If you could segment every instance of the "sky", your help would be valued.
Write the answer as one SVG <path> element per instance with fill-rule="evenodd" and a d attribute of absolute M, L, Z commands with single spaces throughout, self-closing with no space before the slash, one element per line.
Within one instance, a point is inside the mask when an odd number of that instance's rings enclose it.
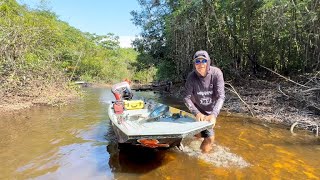
<path fill-rule="evenodd" d="M 140 8 L 137 0 L 44 0 L 45 7 L 49 9 L 57 14 L 60 20 L 67 22 L 72 26 L 84 32 L 94 33 L 100 35 L 105 35 L 109 33 L 112 33 L 119 37 L 120 45 L 122 47 L 131 47 L 131 40 L 133 40 L 135 36 L 138 36 L 140 31 L 131 21 L 132 17 L 129 13 L 133 10 L 139 10 Z M 21 4 L 25 4 L 31 8 L 35 8 L 39 7 L 41 0 L 17 0 Z"/>

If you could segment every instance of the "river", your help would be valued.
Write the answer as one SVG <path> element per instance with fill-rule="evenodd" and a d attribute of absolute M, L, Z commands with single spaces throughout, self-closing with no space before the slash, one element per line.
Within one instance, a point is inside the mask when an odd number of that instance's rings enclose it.
<path fill-rule="evenodd" d="M 0 179 L 133 179 L 274 179 L 320 179 L 320 140 L 309 133 L 300 132 L 296 135 L 291 135 L 290 131 L 285 128 L 263 123 L 248 117 L 235 114 L 221 113 L 218 118 L 215 130 L 216 138 L 213 150 L 208 154 L 201 154 L 199 148 L 201 141 L 191 137 L 183 141 L 186 150 L 182 152 L 174 148 L 163 151 L 158 151 L 135 148 L 130 148 L 119 151 L 113 132 L 110 126 L 107 111 L 107 102 L 113 99 L 110 89 L 102 88 L 86 88 L 83 99 L 69 105 L 60 107 L 37 107 L 20 112 L 14 116 L 1 116 L 0 123 Z M 134 94 L 139 97 L 149 98 L 179 108 L 185 108 L 181 100 L 148 92 L 138 92 Z"/>

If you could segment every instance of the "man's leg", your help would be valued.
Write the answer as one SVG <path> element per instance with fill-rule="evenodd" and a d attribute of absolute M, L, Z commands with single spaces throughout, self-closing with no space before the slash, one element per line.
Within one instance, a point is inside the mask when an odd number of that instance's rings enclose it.
<path fill-rule="evenodd" d="M 201 149 L 203 153 L 207 153 L 212 149 L 212 145 L 214 141 L 215 136 L 214 135 L 214 130 L 212 129 L 208 129 L 210 130 L 205 130 L 201 132 L 201 135 L 204 139 L 200 146 L 200 150 Z"/>
<path fill-rule="evenodd" d="M 204 138 L 204 139 L 200 147 L 200 148 L 202 151 L 202 153 L 207 153 L 212 149 L 212 145 L 214 141 L 214 136 L 210 136 L 212 137 Z"/>

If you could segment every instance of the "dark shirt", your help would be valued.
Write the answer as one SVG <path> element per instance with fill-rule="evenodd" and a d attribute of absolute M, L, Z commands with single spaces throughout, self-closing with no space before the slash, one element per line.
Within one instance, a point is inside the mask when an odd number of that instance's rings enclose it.
<path fill-rule="evenodd" d="M 201 112 L 202 114 L 209 115 L 213 114 L 216 118 L 217 117 L 223 105 L 225 99 L 224 80 L 222 71 L 219 68 L 210 66 L 206 76 L 204 77 L 200 76 L 195 72 L 196 70 L 193 71 L 188 75 L 185 86 L 186 91 L 185 92 L 184 101 L 190 112 L 195 115 Z"/>

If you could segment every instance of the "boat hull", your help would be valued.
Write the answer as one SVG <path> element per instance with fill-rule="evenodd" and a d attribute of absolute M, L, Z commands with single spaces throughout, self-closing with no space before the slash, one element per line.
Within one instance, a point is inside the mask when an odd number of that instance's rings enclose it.
<path fill-rule="evenodd" d="M 197 134 L 206 129 L 212 128 L 213 123 L 206 121 L 196 121 L 193 115 L 182 110 L 171 107 L 168 108 L 168 112 L 158 117 L 150 117 L 150 113 L 154 116 L 152 112 L 155 108 L 150 109 L 148 105 L 144 106 L 147 108 L 143 109 L 129 110 L 124 110 L 122 114 L 115 114 L 111 103 L 108 109 L 108 113 L 111 123 L 113 129 L 116 135 L 117 139 L 119 143 L 126 143 L 136 145 L 142 145 L 147 146 L 139 142 L 146 139 L 151 140 L 156 140 L 158 144 L 163 145 L 160 147 L 168 147 L 179 146 L 183 138 Z M 156 107 L 163 105 L 161 104 L 157 104 Z M 149 146 L 153 148 L 153 145 Z"/>

